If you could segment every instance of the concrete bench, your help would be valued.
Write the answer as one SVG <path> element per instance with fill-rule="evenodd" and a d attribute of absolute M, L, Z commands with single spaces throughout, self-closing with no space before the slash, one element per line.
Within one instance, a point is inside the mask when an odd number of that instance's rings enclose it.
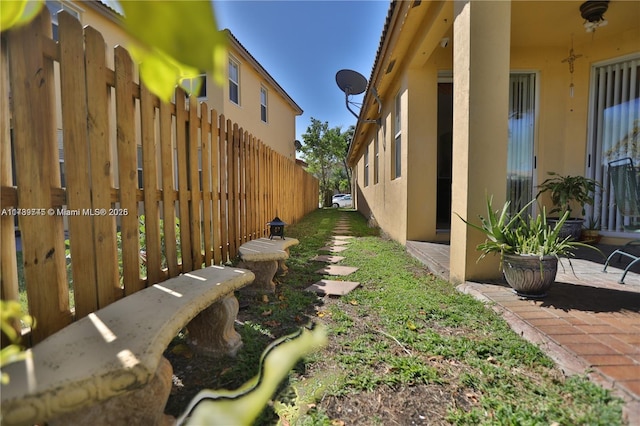
<path fill-rule="evenodd" d="M 172 367 L 162 354 L 180 330 L 187 326 L 189 344 L 196 350 L 215 355 L 235 355 L 242 344 L 240 336 L 233 327 L 238 311 L 238 302 L 233 293 L 255 279 L 252 272 L 236 268 L 213 266 L 178 276 L 130 295 L 71 324 L 28 350 L 26 359 L 9 365 L 2 370 L 10 375 L 10 383 L 1 387 L 2 425 L 30 425 L 45 422 L 49 425 L 100 425 L 133 424 L 155 425 L 164 424 L 170 419 L 162 413 L 172 385 Z"/>
<path fill-rule="evenodd" d="M 272 279 L 278 271 L 282 274 L 286 273 L 288 269 L 285 263 L 289 256 L 289 247 L 300 243 L 296 238 L 287 238 L 282 239 L 278 238 L 274 239 L 263 238 L 255 239 L 241 245 L 239 249 L 239 254 L 241 261 L 239 266 L 250 270 L 255 274 L 255 279 L 252 285 L 246 287 L 243 291 L 254 293 L 275 293 L 275 284 Z"/>

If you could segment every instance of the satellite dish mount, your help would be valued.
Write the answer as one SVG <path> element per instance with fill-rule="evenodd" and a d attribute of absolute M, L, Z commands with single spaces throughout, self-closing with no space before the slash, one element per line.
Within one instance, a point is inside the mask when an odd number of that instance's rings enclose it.
<path fill-rule="evenodd" d="M 347 69 L 343 69 L 336 73 L 336 82 L 338 86 L 345 94 L 345 104 L 347 109 L 359 120 L 359 114 L 352 110 L 351 105 L 354 105 L 361 108 L 361 104 L 352 101 L 352 96 L 364 93 L 368 85 L 368 83 L 365 77 L 359 73 L 355 71 Z M 376 90 L 372 87 L 373 94 L 378 104 L 378 113 L 380 113 L 381 107 L 381 103 Z M 378 123 L 378 120 L 364 120 L 364 122 L 372 123 Z"/>

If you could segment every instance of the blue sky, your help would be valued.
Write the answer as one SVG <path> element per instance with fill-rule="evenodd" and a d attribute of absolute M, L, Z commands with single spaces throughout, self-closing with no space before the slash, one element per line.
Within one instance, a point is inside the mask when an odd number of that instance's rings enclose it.
<path fill-rule="evenodd" d="M 335 83 L 335 75 L 338 70 L 346 68 L 356 70 L 369 79 L 389 5 L 388 0 L 324 1 L 273 1 L 213 0 L 219 29 L 228 28 L 240 42 L 261 64 L 305 112 L 296 119 L 296 138 L 302 142 L 302 137 L 311 121 L 311 117 L 328 122 L 330 127 L 341 126 L 345 130 L 357 121 L 345 107 L 344 96 Z M 355 99 L 361 100 L 362 95 Z"/>

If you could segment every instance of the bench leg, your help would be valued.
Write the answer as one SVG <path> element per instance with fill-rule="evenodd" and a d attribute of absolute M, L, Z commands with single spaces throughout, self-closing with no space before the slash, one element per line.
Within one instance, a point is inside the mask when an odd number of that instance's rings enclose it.
<path fill-rule="evenodd" d="M 237 318 L 239 307 L 238 301 L 235 296 L 231 293 L 221 300 L 215 303 L 200 313 L 187 325 L 188 333 L 188 342 L 193 349 L 199 352 L 215 356 L 235 356 L 242 345 L 241 337 L 235 330 L 234 325 Z"/>
<path fill-rule="evenodd" d="M 144 425 L 167 426 L 175 423 L 175 419 L 171 416 L 165 415 L 164 411 L 172 386 L 172 376 L 173 370 L 168 360 L 162 357 L 155 375 L 151 379 L 144 387 L 125 393 L 88 407 L 55 418 L 46 423 L 51 426 L 86 425 L 99 426 L 130 425 Z"/>
<path fill-rule="evenodd" d="M 285 275 L 288 273 L 288 268 L 286 264 L 285 265 L 285 260 L 279 260 L 278 263 L 278 269 L 277 271 L 278 275 L 284 276 Z M 288 248 L 284 250 L 287 254 L 287 259 L 289 256 L 289 250 Z"/>
<path fill-rule="evenodd" d="M 257 262 L 249 261 L 242 261 L 239 267 L 251 270 L 255 274 L 255 279 L 253 283 L 243 288 L 242 291 L 248 293 L 260 294 L 269 293 L 275 293 L 275 288 L 276 286 L 273 279 L 278 269 L 278 261 L 275 260 L 271 261 L 261 261 Z"/>

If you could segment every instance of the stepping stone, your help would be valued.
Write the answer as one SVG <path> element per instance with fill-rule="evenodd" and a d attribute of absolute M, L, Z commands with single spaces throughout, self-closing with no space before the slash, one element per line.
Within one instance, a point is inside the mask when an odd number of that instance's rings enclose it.
<path fill-rule="evenodd" d="M 354 272 L 360 268 L 341 265 L 330 264 L 314 272 L 325 275 L 340 276 L 344 276 L 349 275 Z"/>
<path fill-rule="evenodd" d="M 348 247 L 336 246 L 328 247 L 330 246 L 326 246 L 318 249 L 320 251 L 328 251 L 336 253 L 338 253 L 348 249 Z"/>
<path fill-rule="evenodd" d="M 344 240 L 336 240 L 334 241 L 330 241 L 329 244 L 331 244 L 333 246 L 337 246 L 348 245 L 349 243 L 348 241 Z"/>
<path fill-rule="evenodd" d="M 341 235 L 337 235 L 332 237 L 334 238 L 332 239 L 339 240 L 347 240 L 355 237 L 351 236 Z"/>
<path fill-rule="evenodd" d="M 344 259 L 344 257 L 343 256 L 323 255 L 318 255 L 311 259 L 311 260 L 324 262 L 335 263 L 336 263 Z"/>
<path fill-rule="evenodd" d="M 358 282 L 343 281 L 325 280 L 321 280 L 306 288 L 306 292 L 307 291 L 315 292 L 319 294 L 330 295 L 334 295 L 338 296 L 347 294 L 359 286 L 361 284 Z"/>

